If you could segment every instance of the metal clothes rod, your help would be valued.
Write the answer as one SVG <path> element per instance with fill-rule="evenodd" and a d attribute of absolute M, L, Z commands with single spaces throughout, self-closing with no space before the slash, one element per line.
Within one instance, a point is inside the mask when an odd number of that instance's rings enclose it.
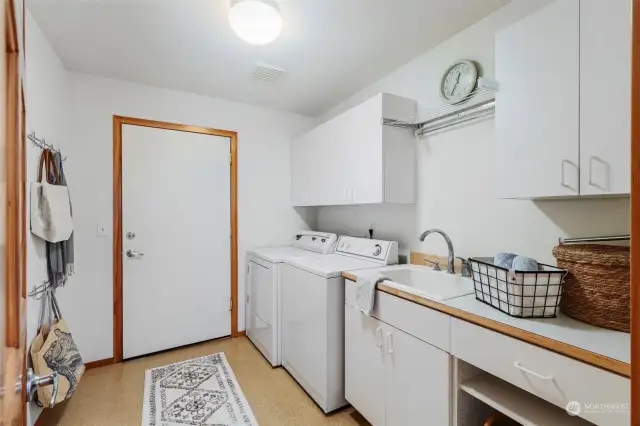
<path fill-rule="evenodd" d="M 47 144 L 44 138 L 41 139 L 36 137 L 35 132 L 33 132 L 29 134 L 28 133 L 27 137 L 32 143 L 32 145 L 38 148 L 45 150 L 45 149 L 57 154 L 62 152 L 59 152 L 61 151 L 55 149 L 53 145 L 54 144 Z M 67 157 L 65 156 L 62 160 L 62 161 L 66 161 Z"/>
<path fill-rule="evenodd" d="M 631 235 L 618 235 L 616 236 L 589 237 L 569 238 L 559 238 L 559 244 L 583 243 L 584 242 L 593 242 L 616 241 L 627 241 L 631 240 Z"/>
<path fill-rule="evenodd" d="M 458 109 L 442 115 L 422 122 L 418 124 L 421 128 L 429 126 L 433 124 L 449 118 L 455 118 L 460 114 L 464 114 L 469 112 L 473 112 L 493 107 L 495 104 L 495 98 L 491 98 L 471 105 L 468 105 Z"/>
<path fill-rule="evenodd" d="M 431 114 L 429 118 L 417 123 L 404 120 L 386 118 L 382 118 L 382 124 L 386 126 L 406 128 L 416 131 L 417 137 L 431 132 L 451 127 L 471 121 L 477 118 L 483 118 L 494 114 L 495 108 L 495 95 L 491 97 L 453 110 L 448 106 Z"/>
<path fill-rule="evenodd" d="M 409 123 L 405 121 L 393 119 L 386 118 L 382 118 L 381 124 L 386 126 L 404 128 L 408 128 L 414 130 L 418 130 L 419 128 L 419 124 Z"/>
<path fill-rule="evenodd" d="M 433 120 L 428 124 L 422 126 L 416 133 L 417 136 L 421 136 L 430 133 L 470 122 L 491 116 L 495 113 L 495 102 L 491 100 L 486 102 L 482 102 L 481 105 L 476 105 L 477 109 L 472 109 L 465 111 L 458 112 L 450 118 L 444 117 Z"/>

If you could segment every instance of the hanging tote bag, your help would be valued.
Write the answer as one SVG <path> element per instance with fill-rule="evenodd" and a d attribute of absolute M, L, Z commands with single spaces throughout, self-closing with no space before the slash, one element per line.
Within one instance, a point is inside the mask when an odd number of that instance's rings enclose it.
<path fill-rule="evenodd" d="M 68 188 L 62 185 L 54 185 L 47 182 L 52 170 L 56 177 L 58 174 L 53 157 L 49 150 L 43 150 L 40 159 L 37 182 L 32 182 L 30 186 L 31 196 L 30 214 L 31 218 L 31 232 L 45 240 L 54 243 L 68 240 L 73 230 L 73 226 Z M 45 168 L 46 177 L 43 183 L 42 168 Z"/>
<path fill-rule="evenodd" d="M 31 346 L 30 352 L 33 369 L 36 375 L 41 376 L 51 375 L 54 371 L 58 373 L 58 390 L 55 402 L 57 404 L 71 397 L 77 386 L 85 370 L 85 366 L 67 325 L 63 318 L 53 291 L 48 291 L 43 298 L 41 307 L 38 333 Z M 53 386 L 46 386 L 37 388 L 38 403 L 44 407 L 48 407 L 53 394 Z M 48 322 L 44 322 L 47 315 Z"/>

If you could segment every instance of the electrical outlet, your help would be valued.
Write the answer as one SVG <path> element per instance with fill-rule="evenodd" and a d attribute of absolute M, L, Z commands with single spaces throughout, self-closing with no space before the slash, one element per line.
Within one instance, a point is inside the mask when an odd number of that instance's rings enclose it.
<path fill-rule="evenodd" d="M 107 228 L 106 225 L 105 225 L 98 223 L 97 226 L 97 236 L 100 237 L 104 237 L 108 236 L 109 233 Z"/>

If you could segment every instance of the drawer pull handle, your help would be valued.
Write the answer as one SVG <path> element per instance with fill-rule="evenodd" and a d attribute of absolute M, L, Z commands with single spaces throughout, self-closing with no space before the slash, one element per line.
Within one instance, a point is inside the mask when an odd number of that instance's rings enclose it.
<path fill-rule="evenodd" d="M 377 347 L 382 347 L 383 345 L 382 327 L 378 327 L 376 330 L 376 341 Z"/>
<path fill-rule="evenodd" d="M 553 375 L 548 375 L 546 376 L 526 368 L 521 365 L 520 362 L 516 361 L 513 365 L 518 369 L 522 371 L 527 374 L 531 375 L 538 378 L 542 380 L 552 380 L 554 379 Z"/>
<path fill-rule="evenodd" d="M 388 333 L 387 334 L 387 352 L 388 354 L 392 354 L 394 353 L 393 342 L 393 336 L 391 332 L 390 332 Z"/>

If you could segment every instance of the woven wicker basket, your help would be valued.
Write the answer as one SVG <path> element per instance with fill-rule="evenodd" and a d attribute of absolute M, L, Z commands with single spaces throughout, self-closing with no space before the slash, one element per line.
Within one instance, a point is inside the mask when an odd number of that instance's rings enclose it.
<path fill-rule="evenodd" d="M 624 332 L 630 332 L 630 249 L 626 247 L 592 244 L 583 244 L 579 245 L 562 245 L 554 247 L 553 254 L 557 260 L 558 266 L 570 272 L 565 279 L 565 284 L 560 306 L 561 311 L 573 318 L 593 325 Z"/>

